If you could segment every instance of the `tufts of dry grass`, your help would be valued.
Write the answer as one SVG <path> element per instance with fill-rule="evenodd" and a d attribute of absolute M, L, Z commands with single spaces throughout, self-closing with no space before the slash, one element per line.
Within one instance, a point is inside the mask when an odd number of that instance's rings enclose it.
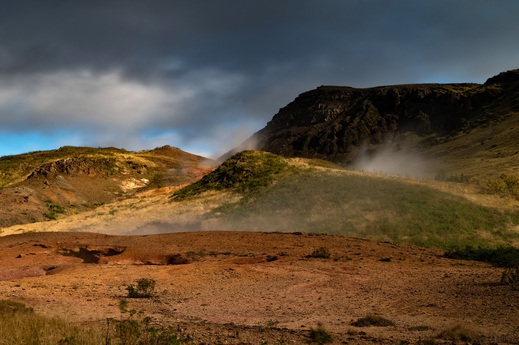
<path fill-rule="evenodd" d="M 441 339 L 454 342 L 460 341 L 473 344 L 475 343 L 479 343 L 479 337 L 476 332 L 463 326 L 459 325 L 455 325 L 451 327 L 440 332 L 437 336 L 438 339 Z"/>
<path fill-rule="evenodd" d="M 45 345 L 68 344 L 96 345 L 104 343 L 104 337 L 100 329 L 94 330 L 77 327 L 61 320 L 45 318 L 34 313 L 33 310 L 20 303 L 7 300 L 0 300 L 0 331 L 2 344 L 32 344 Z"/>
<path fill-rule="evenodd" d="M 394 326 L 395 324 L 394 322 L 386 318 L 379 315 L 368 315 L 366 316 L 361 318 L 356 321 L 351 323 L 351 325 L 358 327 L 368 327 L 372 326 L 379 327 L 385 327 Z"/>

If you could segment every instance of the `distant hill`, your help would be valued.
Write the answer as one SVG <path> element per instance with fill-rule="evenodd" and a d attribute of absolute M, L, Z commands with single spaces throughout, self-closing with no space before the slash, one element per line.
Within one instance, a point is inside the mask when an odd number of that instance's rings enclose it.
<path fill-rule="evenodd" d="M 400 165 L 400 173 L 405 173 L 406 168 L 412 173 L 413 167 L 405 165 L 418 158 L 434 161 L 434 167 L 425 167 L 429 174 L 436 174 L 443 169 L 452 174 L 467 174 L 473 176 L 486 176 L 493 172 L 511 171 L 519 169 L 518 155 L 519 121 L 519 70 L 512 70 L 500 74 L 487 80 L 484 84 L 424 84 L 384 86 L 360 89 L 351 87 L 325 86 L 303 93 L 276 114 L 266 127 L 256 133 L 238 149 L 251 147 L 288 157 L 318 158 L 349 166 L 368 165 L 380 159 L 380 164 L 372 164 L 372 170 L 384 170 L 384 163 Z M 483 171 L 474 166 L 475 156 L 479 161 L 485 160 Z"/>
<path fill-rule="evenodd" d="M 34 152 L 18 155 L 0 157 L 0 202 L 3 206 L 0 210 L 0 226 L 6 226 L 60 218 L 75 213 L 91 209 L 103 204 L 124 199 L 138 191 L 171 186 L 180 186 L 194 181 L 213 169 L 201 165 L 206 159 L 169 146 L 162 147 L 147 151 L 133 152 L 115 148 L 96 148 L 67 146 L 56 150 Z"/>

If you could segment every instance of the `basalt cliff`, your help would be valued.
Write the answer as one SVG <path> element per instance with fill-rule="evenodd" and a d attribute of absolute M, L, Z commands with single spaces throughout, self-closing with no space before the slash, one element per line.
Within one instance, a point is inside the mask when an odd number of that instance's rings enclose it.
<path fill-rule="evenodd" d="M 354 161 L 361 151 L 376 151 L 381 145 L 391 142 L 396 146 L 422 148 L 444 143 L 459 133 L 468 132 L 475 128 L 487 126 L 493 122 L 500 121 L 519 112 L 519 69 L 501 73 L 489 79 L 483 84 L 464 83 L 452 84 L 423 84 L 384 86 L 368 88 L 358 88 L 334 86 L 323 86 L 301 94 L 292 102 L 280 110 L 266 126 L 251 137 L 245 144 L 250 146 L 254 143 L 255 148 L 289 157 L 321 158 L 346 165 Z"/>

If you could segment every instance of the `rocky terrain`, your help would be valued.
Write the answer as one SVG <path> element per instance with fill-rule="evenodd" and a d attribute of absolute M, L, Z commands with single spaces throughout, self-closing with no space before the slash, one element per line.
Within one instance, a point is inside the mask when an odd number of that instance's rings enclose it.
<path fill-rule="evenodd" d="M 192 232 L 147 236 L 119 237 L 81 233 L 32 233 L 0 238 L 0 296 L 32 306 L 38 314 L 60 318 L 83 325 L 105 324 L 107 318 L 120 319 L 119 300 L 127 298 L 131 308 L 142 311 L 157 322 L 171 325 L 191 335 L 195 344 L 312 344 L 311 331 L 320 323 L 334 339 L 333 344 L 395 344 L 442 343 L 517 344 L 519 340 L 519 292 L 499 283 L 502 270 L 483 263 L 446 259 L 442 251 L 335 236 L 294 233 Z M 127 287 L 142 278 L 156 280 L 156 287 L 151 298 L 128 299 Z M 369 315 L 380 316 L 392 322 L 389 326 L 354 326 L 356 321 Z"/>

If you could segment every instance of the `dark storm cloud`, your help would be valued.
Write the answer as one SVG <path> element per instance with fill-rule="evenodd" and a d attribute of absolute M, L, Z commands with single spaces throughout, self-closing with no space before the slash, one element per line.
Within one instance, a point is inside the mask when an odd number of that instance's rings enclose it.
<path fill-rule="evenodd" d="M 473 0 L 394 0 L 263 1 L 254 0 L 186 1 L 132 0 L 76 1 L 6 1 L 0 2 L 0 126 L 2 130 L 33 131 L 65 130 L 77 134 L 79 141 L 89 145 L 116 145 L 134 149 L 170 143 L 183 148 L 202 147 L 209 153 L 227 148 L 264 125 L 274 113 L 301 92 L 323 84 L 340 84 L 360 87 L 394 83 L 468 81 L 482 82 L 493 74 L 519 66 L 519 48 L 517 44 L 519 3 L 514 0 L 487 1 Z"/>

